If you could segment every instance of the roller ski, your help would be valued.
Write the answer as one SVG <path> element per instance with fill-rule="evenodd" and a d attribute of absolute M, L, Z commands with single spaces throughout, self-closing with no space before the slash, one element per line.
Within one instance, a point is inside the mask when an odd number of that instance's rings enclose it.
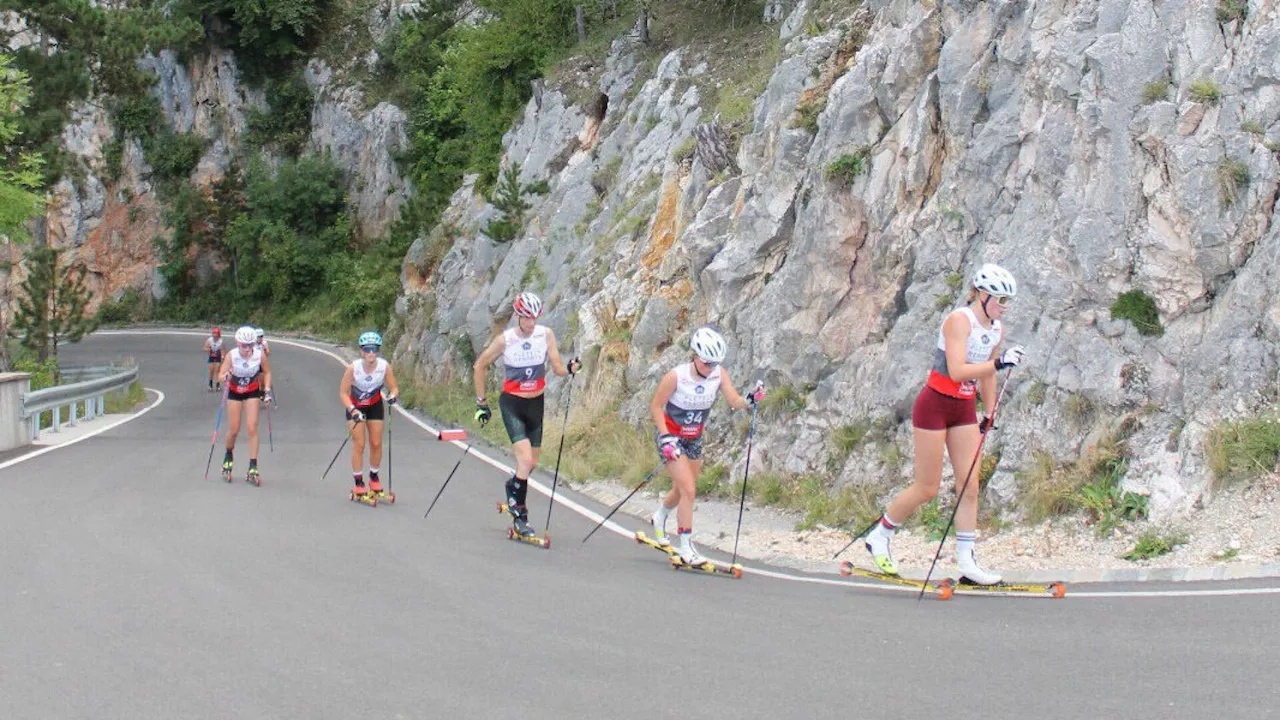
<path fill-rule="evenodd" d="M 949 578 L 936 582 L 925 583 L 924 581 L 905 578 L 895 573 L 880 572 L 856 567 L 849 560 L 841 563 L 840 572 L 841 576 L 857 576 L 918 589 L 923 589 L 936 595 L 943 600 L 950 599 L 955 591 L 954 582 Z"/>
<path fill-rule="evenodd" d="M 500 501 L 497 505 L 498 512 L 510 515 L 513 519 L 513 525 L 508 530 L 508 538 L 517 541 L 547 549 L 551 546 L 549 536 L 538 536 L 533 528 L 527 522 L 527 510 L 522 506 L 515 506 Z"/>
<path fill-rule="evenodd" d="M 233 461 L 229 459 L 225 459 L 222 465 L 222 477 L 225 482 L 230 483 L 233 481 Z"/>
<path fill-rule="evenodd" d="M 376 507 L 378 503 L 377 498 L 363 484 L 356 485 L 349 491 L 349 500 L 367 505 L 371 507 Z"/>
<path fill-rule="evenodd" d="M 962 575 L 959 581 L 954 583 L 955 592 L 961 594 L 1004 596 L 1009 597 L 1044 597 L 1058 599 L 1066 596 L 1067 589 L 1063 582 L 1057 582 L 1045 584 L 1028 584 L 999 582 L 992 584 L 979 584 Z M 953 583 L 949 578 L 943 582 Z"/>
<path fill-rule="evenodd" d="M 378 478 L 372 477 L 368 487 L 369 494 L 378 501 L 394 504 L 396 499 L 394 492 L 383 488 Z"/>
<path fill-rule="evenodd" d="M 257 487 L 261 487 L 261 483 L 260 472 L 256 466 L 251 466 L 248 470 L 245 479 L 246 482 Z"/>
<path fill-rule="evenodd" d="M 643 531 L 639 531 L 634 535 L 637 542 L 651 547 L 667 554 L 673 569 L 684 569 L 701 571 L 706 573 L 730 576 L 736 579 L 741 578 L 743 573 L 742 567 L 736 564 L 731 565 L 710 560 L 702 556 L 685 540 L 687 547 L 679 548 L 669 543 L 665 544 L 648 536 Z"/>

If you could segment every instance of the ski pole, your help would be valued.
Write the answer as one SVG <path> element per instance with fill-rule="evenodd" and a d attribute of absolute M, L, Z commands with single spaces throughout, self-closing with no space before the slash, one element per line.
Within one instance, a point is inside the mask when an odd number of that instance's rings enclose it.
<path fill-rule="evenodd" d="M 558 473 L 560 465 L 567 426 L 568 415 L 571 403 L 573 382 L 576 376 L 571 374 L 567 390 L 562 428 L 562 432 L 559 445 L 551 490 L 546 524 L 544 526 L 544 536 L 549 532 L 551 513 L 554 506 L 554 502 L 558 479 Z"/>
<path fill-rule="evenodd" d="M 957 494 L 957 499 L 927 574 L 922 585 L 917 600 L 921 600 L 926 590 L 946 539 L 954 523 L 958 511 L 959 505 L 979 459 L 987 435 L 994 426 L 995 418 L 1001 403 L 1004 392 L 1008 389 L 1009 379 L 1013 368 L 1010 367 L 1006 374 L 988 420 L 987 430 L 981 434 L 978 447 L 968 472 Z"/>
<path fill-rule="evenodd" d="M 880 517 L 877 517 L 871 524 L 855 535 L 852 538 L 847 544 L 834 554 L 832 559 L 836 559 L 841 554 L 854 544 L 859 538 L 861 538 L 871 531 L 879 521 Z M 857 518 L 855 517 L 850 521 L 851 523 Z"/>
<path fill-rule="evenodd" d="M 269 402 L 266 406 L 266 415 L 268 427 L 269 439 L 269 446 L 272 453 L 274 452 L 273 431 L 271 417 L 271 405 Z"/>
<path fill-rule="evenodd" d="M 394 406 L 388 405 L 387 419 L 386 420 L 388 437 L 387 442 L 387 487 L 389 493 L 392 486 L 392 418 L 394 414 Z"/>
<path fill-rule="evenodd" d="M 732 560 L 731 565 L 736 564 L 738 545 L 745 504 L 745 498 L 749 474 L 749 468 L 758 408 L 758 403 L 752 400 L 752 415 L 749 429 L 747 450 L 743 484 L 740 499 L 740 505 Z M 755 392 L 763 388 L 763 381 L 759 379 L 752 391 L 753 397 Z"/>
<path fill-rule="evenodd" d="M 356 422 L 348 422 L 348 434 L 331 461 L 321 478 L 323 481 L 331 469 L 347 444 L 351 440 Z"/>
<path fill-rule="evenodd" d="M 424 516 L 424 521 L 431 511 L 449 483 L 459 467 L 462 461 L 469 452 L 472 443 L 468 443 L 464 448 L 464 451 L 449 474 L 434 498 Z M 448 430 L 441 430 L 438 436 L 439 441 L 460 441 L 467 440 L 467 434 L 465 429 L 452 429 Z"/>
<path fill-rule="evenodd" d="M 207 481 L 209 469 L 211 465 L 212 456 L 217 443 L 217 437 L 220 427 L 220 425 L 227 402 L 228 396 L 227 391 L 224 387 L 223 397 L 216 415 L 215 425 L 211 441 L 211 447 L 208 458 L 204 478 Z"/>
<path fill-rule="evenodd" d="M 650 481 L 654 474 L 665 465 L 665 461 L 660 461 L 658 465 L 645 476 L 622 501 L 615 505 L 605 517 L 583 538 L 582 543 L 584 543 L 601 527 L 629 500 L 644 486 Z"/>

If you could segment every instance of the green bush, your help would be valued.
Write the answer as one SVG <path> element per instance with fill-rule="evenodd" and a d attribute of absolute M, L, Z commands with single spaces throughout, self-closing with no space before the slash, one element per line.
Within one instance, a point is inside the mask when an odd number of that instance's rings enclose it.
<path fill-rule="evenodd" d="M 1226 206 L 1234 205 L 1242 190 L 1250 184 L 1250 175 L 1248 166 L 1244 162 L 1230 158 L 1223 158 L 1218 164 L 1216 174 L 1222 203 Z"/>
<path fill-rule="evenodd" d="M 255 107 L 250 108 L 247 119 L 249 143 L 256 147 L 274 147 L 284 154 L 295 157 L 303 151 L 310 136 L 312 114 L 314 102 L 313 94 L 302 78 L 300 72 L 281 79 L 271 79 L 266 82 L 266 99 L 269 110 L 264 111 Z"/>
<path fill-rule="evenodd" d="M 1160 321 L 1158 308 L 1153 298 L 1140 290 L 1132 290 L 1120 295 L 1111 307 L 1111 315 L 1113 319 L 1125 319 L 1131 321 L 1141 335 L 1148 336 L 1163 336 L 1164 329 Z"/>
<path fill-rule="evenodd" d="M 1171 86 L 1171 82 L 1167 77 L 1145 84 L 1143 91 L 1143 104 L 1149 104 L 1167 100 Z"/>
<path fill-rule="evenodd" d="M 1201 78 L 1192 82 L 1189 87 L 1189 97 L 1195 102 L 1203 103 L 1216 106 L 1220 103 L 1222 96 L 1221 90 L 1217 83 L 1209 78 Z"/>
<path fill-rule="evenodd" d="M 1184 544 L 1188 541 L 1188 537 L 1182 533 L 1173 533 L 1166 535 L 1153 531 L 1149 531 L 1141 536 L 1137 541 L 1134 548 L 1120 557 L 1132 561 L 1148 559 L 1170 553 L 1179 545 Z"/>
<path fill-rule="evenodd" d="M 868 149 L 861 148 L 851 154 L 843 154 L 826 167 L 825 176 L 827 180 L 845 186 L 851 184 L 856 177 L 865 173 L 867 169 Z"/>
<path fill-rule="evenodd" d="M 1218 0 L 1215 10 L 1215 15 L 1218 22 L 1223 23 L 1234 21 L 1241 21 L 1247 18 L 1248 14 L 1248 4 L 1247 0 Z"/>

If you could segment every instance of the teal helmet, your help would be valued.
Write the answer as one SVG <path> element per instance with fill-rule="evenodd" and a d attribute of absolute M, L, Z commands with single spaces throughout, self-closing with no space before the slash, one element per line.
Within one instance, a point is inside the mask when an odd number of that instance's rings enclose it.
<path fill-rule="evenodd" d="M 358 345 L 361 347 L 372 345 L 378 346 L 380 347 L 383 343 L 383 338 L 377 331 L 368 331 L 363 333 L 359 336 Z"/>

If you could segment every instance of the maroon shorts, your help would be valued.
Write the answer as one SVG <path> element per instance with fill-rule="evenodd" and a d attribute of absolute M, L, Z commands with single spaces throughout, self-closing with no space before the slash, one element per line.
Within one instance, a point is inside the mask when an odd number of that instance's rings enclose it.
<path fill-rule="evenodd" d="M 913 406 L 912 415 L 913 427 L 925 430 L 945 430 L 953 427 L 977 424 L 976 405 L 976 398 L 963 399 L 951 397 L 926 386 L 921 390 Z"/>

